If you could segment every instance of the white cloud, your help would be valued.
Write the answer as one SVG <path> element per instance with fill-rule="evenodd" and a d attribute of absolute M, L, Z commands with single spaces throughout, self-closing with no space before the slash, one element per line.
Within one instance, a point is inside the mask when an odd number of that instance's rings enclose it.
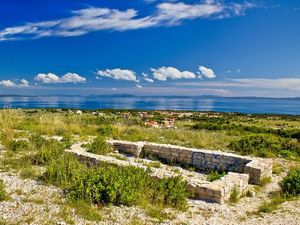
<path fill-rule="evenodd" d="M 153 83 L 155 81 L 153 79 L 146 77 L 143 79 L 148 82 Z"/>
<path fill-rule="evenodd" d="M 176 68 L 172 67 L 160 67 L 162 68 L 154 69 L 152 68 L 151 70 L 153 73 L 154 78 L 161 81 L 165 81 L 169 78 L 170 79 L 192 79 L 196 78 L 196 75 L 194 73 L 187 71 L 180 71 Z"/>
<path fill-rule="evenodd" d="M 29 82 L 25 79 L 21 79 L 19 83 L 15 83 L 14 81 L 8 80 L 4 80 L 0 81 L 0 86 L 7 88 L 16 88 L 29 87 Z"/>
<path fill-rule="evenodd" d="M 300 91 L 300 78 L 285 78 L 273 79 L 257 78 L 253 78 L 251 79 L 230 79 L 229 82 L 232 82 L 231 85 L 241 87 L 248 87 L 272 89 L 284 89 L 296 91 Z"/>
<path fill-rule="evenodd" d="M 17 86 L 13 81 L 9 80 L 2 80 L 1 82 L 0 80 L 0 85 L 4 87 L 16 87 Z"/>
<path fill-rule="evenodd" d="M 119 10 L 120 9 L 100 8 L 93 7 L 72 11 L 70 17 L 47 21 L 43 21 L 34 23 L 30 22 L 23 25 L 12 27 L 7 27 L 0 31 L 0 41 L 10 40 L 33 39 L 44 37 L 55 36 L 67 37 L 72 36 L 80 36 L 94 31 L 105 30 L 124 31 L 159 26 L 166 26 L 177 25 L 186 20 L 190 20 L 200 18 L 226 18 L 235 15 L 243 15 L 247 9 L 255 7 L 254 5 L 249 3 L 227 3 L 215 1 L 205 1 L 204 3 L 192 4 L 188 4 L 181 2 L 165 2 L 156 5 L 156 9 L 153 14 L 140 17 L 137 10 L 133 9 Z"/>
<path fill-rule="evenodd" d="M 162 3 L 157 6 L 158 10 L 158 14 L 156 18 L 155 19 L 159 21 L 165 21 L 167 25 L 168 24 L 170 25 L 178 23 L 184 20 L 188 20 L 203 17 L 208 17 L 221 12 L 223 11 L 224 7 L 222 4 L 216 3 L 191 4 L 187 4 L 180 2 L 176 2 L 178 3 Z"/>
<path fill-rule="evenodd" d="M 29 87 L 29 82 L 25 79 L 21 79 L 20 82 L 19 86 L 20 85 L 22 87 Z"/>
<path fill-rule="evenodd" d="M 86 82 L 86 78 L 82 77 L 79 75 L 75 73 L 67 73 L 64 75 L 60 77 L 52 73 L 47 73 L 49 74 L 40 74 L 36 75 L 34 79 L 39 82 L 48 84 L 51 83 L 82 83 Z"/>
<path fill-rule="evenodd" d="M 142 73 L 143 79 L 148 82 L 152 83 L 155 81 L 153 79 L 149 78 L 147 73 Z"/>
<path fill-rule="evenodd" d="M 203 76 L 207 78 L 215 78 L 216 76 L 213 70 L 209 68 L 203 66 L 199 66 L 200 73 L 199 74 L 202 78 Z"/>
<path fill-rule="evenodd" d="M 142 88 L 144 87 L 140 85 L 136 85 L 137 88 Z"/>
<path fill-rule="evenodd" d="M 265 89 L 283 90 L 296 91 L 300 91 L 300 78 L 279 78 L 275 79 L 259 78 L 250 78 L 248 79 L 243 78 L 239 79 L 227 79 L 223 81 L 209 82 L 204 82 L 198 83 L 192 82 L 178 83 L 178 85 L 184 86 L 188 86 L 215 87 L 222 87 L 222 88 L 226 87 L 249 88 L 253 89 L 254 88 Z"/>
<path fill-rule="evenodd" d="M 125 69 L 121 69 L 117 68 L 118 69 L 114 69 L 98 70 L 96 73 L 96 78 L 102 77 L 106 77 L 118 80 L 122 80 L 133 81 L 137 82 L 137 80 L 135 72 L 130 70 Z"/>

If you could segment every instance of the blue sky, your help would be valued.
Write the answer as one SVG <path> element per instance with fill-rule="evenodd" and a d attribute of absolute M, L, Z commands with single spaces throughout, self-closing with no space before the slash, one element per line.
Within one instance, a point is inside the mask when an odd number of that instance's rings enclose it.
<path fill-rule="evenodd" d="M 210 95 L 233 96 L 290 97 L 300 97 L 300 2 L 296 0 L 283 1 L 275 0 L 258 1 L 254 0 L 243 1 L 199 0 L 143 0 L 120 1 L 114 0 L 81 1 L 63 0 L 58 1 L 50 0 L 0 0 L 0 94 L 30 94 L 34 95 L 55 94 L 116 94 L 125 93 L 139 95 Z"/>

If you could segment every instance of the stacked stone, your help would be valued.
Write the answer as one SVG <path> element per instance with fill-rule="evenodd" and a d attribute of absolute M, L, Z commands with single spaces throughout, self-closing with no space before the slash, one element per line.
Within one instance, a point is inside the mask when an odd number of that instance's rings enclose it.
<path fill-rule="evenodd" d="M 143 150 L 144 155 L 153 155 L 157 157 L 166 161 L 177 162 L 181 164 L 189 164 L 191 163 L 192 155 L 193 152 L 188 149 L 188 148 L 171 145 L 161 144 L 151 143 L 147 143 L 147 141 L 144 145 Z"/>
<path fill-rule="evenodd" d="M 244 157 L 229 153 L 227 153 L 216 151 L 209 151 L 205 150 L 193 149 L 192 164 L 194 166 L 197 168 L 202 169 L 214 170 L 232 172 L 237 172 L 242 173 L 246 164 L 251 161 L 249 158 Z"/>
<path fill-rule="evenodd" d="M 132 154 L 137 157 L 151 155 L 153 155 L 167 162 L 174 162 L 186 165 L 191 165 L 202 170 L 216 170 L 220 171 L 244 173 L 249 175 L 249 182 L 253 184 L 259 184 L 261 179 L 272 175 L 272 162 L 268 160 L 256 158 L 245 157 L 230 153 L 226 153 L 219 151 L 212 151 L 201 149 L 188 148 L 179 146 L 142 142 L 117 141 L 111 140 L 107 142 L 116 148 L 119 152 Z"/>
<path fill-rule="evenodd" d="M 129 154 L 135 156 L 135 157 L 139 157 L 142 151 L 144 144 L 144 142 L 130 142 L 124 141 L 108 140 L 107 143 L 113 147 L 113 148 L 117 150 L 121 153 Z"/>
<path fill-rule="evenodd" d="M 249 174 L 249 183 L 254 184 L 260 184 L 260 181 L 265 177 L 271 177 L 272 175 L 272 160 L 268 159 L 264 159 L 256 158 L 250 162 L 245 166 L 244 171 L 245 174 Z"/>
<path fill-rule="evenodd" d="M 236 189 L 240 194 L 244 193 L 247 189 L 248 187 L 248 183 L 249 175 L 245 174 L 242 174 L 230 172 L 229 173 L 220 179 L 207 184 L 188 183 L 187 186 L 187 190 L 193 194 L 193 198 L 207 200 L 205 201 L 215 202 L 221 204 L 222 204 L 227 200 L 229 199 L 233 189 L 236 188 Z"/>

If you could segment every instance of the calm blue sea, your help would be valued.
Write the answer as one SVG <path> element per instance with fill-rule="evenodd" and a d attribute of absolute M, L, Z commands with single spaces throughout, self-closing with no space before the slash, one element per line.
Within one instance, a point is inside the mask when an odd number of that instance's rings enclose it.
<path fill-rule="evenodd" d="M 181 110 L 204 111 L 232 112 L 251 113 L 264 113 L 287 114 L 300 115 L 300 98 L 290 99 L 251 98 L 233 98 L 211 97 L 143 97 L 97 96 L 82 96 L 70 97 L 65 96 L 33 97 L 18 97 L 20 96 L 6 97 L 0 96 L 0 107 L 5 108 L 9 107 L 14 108 L 65 108 L 88 109 L 103 109 L 107 108 L 116 109 L 133 109 L 156 110 Z"/>

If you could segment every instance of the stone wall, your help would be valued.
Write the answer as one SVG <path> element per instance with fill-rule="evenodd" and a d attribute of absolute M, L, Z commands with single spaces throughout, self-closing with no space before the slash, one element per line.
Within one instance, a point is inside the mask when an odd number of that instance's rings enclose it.
<path fill-rule="evenodd" d="M 228 200 L 233 189 L 236 188 L 239 193 L 243 193 L 247 190 L 248 186 L 249 175 L 231 172 L 224 176 L 220 179 L 212 182 L 207 181 L 206 177 L 196 172 L 189 171 L 190 174 L 183 174 L 171 170 L 167 170 L 163 169 L 163 166 L 159 168 L 151 167 L 149 175 L 158 179 L 169 177 L 181 176 L 186 183 L 187 191 L 191 194 L 190 196 L 195 199 L 200 199 L 221 204 Z M 72 144 L 71 149 L 65 150 L 66 152 L 75 156 L 82 162 L 91 167 L 96 166 L 104 162 L 109 164 L 113 164 L 121 167 L 132 166 L 140 168 L 145 170 L 149 170 L 148 166 L 141 162 L 121 160 L 108 155 L 98 155 L 87 152 L 81 147 L 82 143 L 77 143 L 73 145 Z M 137 145 L 132 145 L 130 151 L 137 148 Z M 124 146 L 129 146 L 128 143 L 121 148 L 122 150 Z M 121 146 L 119 141 L 117 146 Z M 125 149 L 127 153 L 128 153 L 128 149 Z"/>
<path fill-rule="evenodd" d="M 216 170 L 230 172 L 244 173 L 249 175 L 249 183 L 258 185 L 263 177 L 268 177 L 272 175 L 272 164 L 270 160 L 243 156 L 219 151 L 212 151 L 201 149 L 187 148 L 179 146 L 162 144 L 143 142 L 135 142 L 121 141 L 109 140 L 108 143 L 121 153 L 131 154 L 137 157 L 143 157 L 151 155 L 168 162 L 175 162 L 184 165 L 190 165 L 201 170 Z"/>
<path fill-rule="evenodd" d="M 187 190 L 191 193 L 192 193 L 193 198 L 198 199 L 200 199 L 221 204 L 222 204 L 229 199 L 232 192 L 234 188 L 236 189 L 238 193 L 243 194 L 248 189 L 248 185 L 249 175 L 247 174 L 242 174 L 231 172 L 229 172 L 229 173 L 220 179 L 212 182 L 208 184 L 196 184 L 188 182 L 187 185 Z"/>

